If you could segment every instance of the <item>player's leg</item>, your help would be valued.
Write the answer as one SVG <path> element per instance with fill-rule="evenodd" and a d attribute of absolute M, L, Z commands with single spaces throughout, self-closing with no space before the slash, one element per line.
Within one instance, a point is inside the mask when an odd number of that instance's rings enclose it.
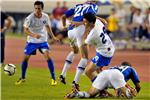
<path fill-rule="evenodd" d="M 81 75 L 84 71 L 88 61 L 88 56 L 87 49 L 87 45 L 82 45 L 81 48 L 79 48 L 81 56 L 81 58 L 77 66 L 76 72 L 73 83 L 73 87 L 77 88 L 79 91 L 79 84 L 78 86 L 79 79 Z"/>
<path fill-rule="evenodd" d="M 76 71 L 75 77 L 73 83 L 73 84 L 75 87 L 79 85 L 77 85 L 79 81 L 79 79 L 80 77 L 82 73 L 83 73 L 88 61 L 88 54 L 87 45 L 86 45 L 82 43 L 84 41 L 82 41 L 85 30 L 85 26 L 83 25 L 79 26 L 76 28 L 76 35 L 77 45 L 79 49 L 81 56 L 81 58 L 78 64 Z"/>
<path fill-rule="evenodd" d="M 74 59 L 76 53 L 77 55 L 78 51 L 78 47 L 74 45 L 70 46 L 72 47 L 72 51 L 67 55 L 63 69 L 61 74 L 59 78 L 62 83 L 66 84 L 65 78 L 66 76 L 66 74 L 72 63 Z"/>
<path fill-rule="evenodd" d="M 63 65 L 63 69 L 61 75 L 59 77 L 60 81 L 65 84 L 66 84 L 65 78 L 66 76 L 67 71 L 70 67 L 70 66 L 72 63 L 74 59 L 76 53 L 77 55 L 78 51 L 78 46 L 77 48 L 76 44 L 77 46 L 75 36 L 76 32 L 75 34 L 75 29 L 70 30 L 68 32 L 68 36 L 71 48 L 72 48 L 72 51 L 67 55 L 64 66 Z"/>
<path fill-rule="evenodd" d="M 112 57 L 105 57 L 100 54 L 97 52 L 95 57 L 93 58 L 92 58 L 91 62 L 87 67 L 85 71 L 85 72 L 89 79 L 93 82 L 96 77 L 96 74 L 102 71 L 102 69 L 104 66 L 108 66 L 110 62 Z"/>
<path fill-rule="evenodd" d="M 23 60 L 21 66 L 21 75 L 19 79 L 15 84 L 17 85 L 21 84 L 25 82 L 25 77 L 26 79 L 25 75 L 26 77 L 27 66 L 28 68 L 28 63 L 30 56 L 31 55 L 27 55 L 25 54 L 23 58 Z"/>
<path fill-rule="evenodd" d="M 88 91 L 88 92 L 83 91 L 79 91 L 75 90 L 76 91 L 71 91 L 71 92 L 65 95 L 65 99 L 71 99 L 76 97 L 79 98 L 94 98 L 99 92 L 100 91 L 92 86 Z"/>
<path fill-rule="evenodd" d="M 85 72 L 86 76 L 93 82 L 94 81 L 96 77 L 96 73 L 94 73 L 96 69 L 96 65 L 92 62 L 90 62 L 90 64 L 86 67 Z"/>
<path fill-rule="evenodd" d="M 30 55 L 24 55 L 23 61 L 22 62 L 22 66 L 21 64 L 22 68 L 22 72 L 21 79 L 25 79 L 26 71 L 28 66 L 28 62 L 30 57 Z"/>
<path fill-rule="evenodd" d="M 52 59 L 51 60 L 51 56 L 49 50 L 45 49 L 42 49 L 43 53 L 44 56 L 47 62 L 48 66 L 51 76 L 52 80 L 51 81 L 51 85 L 56 85 L 57 84 L 55 74 L 54 67 L 54 63 Z"/>
<path fill-rule="evenodd" d="M 20 79 L 15 83 L 17 85 L 22 83 L 25 82 L 25 77 L 26 79 L 25 75 L 26 77 L 26 71 L 28 66 L 28 62 L 31 55 L 35 55 L 36 54 L 36 50 L 37 48 L 36 44 L 31 43 L 27 43 L 25 48 L 24 51 L 24 55 L 23 60 L 21 66 L 21 73 L 22 71 Z"/>

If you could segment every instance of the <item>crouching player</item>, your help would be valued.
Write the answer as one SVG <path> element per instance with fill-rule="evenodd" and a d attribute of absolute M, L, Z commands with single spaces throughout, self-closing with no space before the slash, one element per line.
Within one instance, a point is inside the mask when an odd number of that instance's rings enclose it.
<path fill-rule="evenodd" d="M 87 92 L 80 92 L 75 90 L 65 96 L 67 98 L 71 98 L 75 97 L 84 98 L 95 97 L 97 94 L 100 95 L 100 93 L 104 94 L 108 96 L 110 96 L 111 95 L 103 90 L 110 87 L 112 87 L 114 88 L 116 92 L 116 96 L 118 97 L 123 96 L 129 98 L 131 98 L 137 95 L 138 92 L 139 94 L 140 88 L 141 90 L 140 81 L 138 75 L 136 71 L 129 62 L 122 62 L 121 65 L 115 66 L 103 71 L 100 73 L 99 73 L 97 77 L 93 83 L 91 89 Z M 131 79 L 135 86 L 135 88 L 131 87 L 130 85 L 126 83 L 126 82 Z"/>
<path fill-rule="evenodd" d="M 138 94 L 141 88 L 140 83 L 140 81 L 138 75 L 136 71 L 129 62 L 124 61 L 124 62 L 121 63 L 121 65 L 116 66 L 109 68 L 112 69 L 117 69 L 124 75 L 124 79 L 126 82 L 130 80 L 130 78 L 135 86 L 135 88 Z"/>
<path fill-rule="evenodd" d="M 108 70 L 103 70 L 103 71 L 99 73 L 97 77 L 92 84 L 92 85 L 88 92 L 79 91 L 75 90 L 70 93 L 69 92 L 66 96 L 65 94 L 65 98 L 69 98 L 69 99 L 77 97 L 80 98 L 93 98 L 97 96 L 100 92 L 107 88 L 114 88 L 115 90 L 116 91 L 120 93 L 120 94 L 117 96 L 122 95 L 127 98 L 134 98 L 132 97 L 136 96 L 136 91 L 130 88 L 130 86 L 125 82 L 123 74 L 117 69 L 106 69 Z"/>

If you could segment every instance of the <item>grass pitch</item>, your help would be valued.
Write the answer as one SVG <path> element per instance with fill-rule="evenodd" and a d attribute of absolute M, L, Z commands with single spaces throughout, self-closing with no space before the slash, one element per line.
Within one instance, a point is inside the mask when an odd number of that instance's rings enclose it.
<path fill-rule="evenodd" d="M 26 80 L 25 84 L 17 86 L 16 87 L 15 83 L 19 78 L 21 72 L 19 66 L 17 66 L 17 70 L 14 76 L 9 76 L 5 75 L 3 71 L 3 66 L 1 69 L 1 99 L 4 100 L 63 100 L 66 93 L 71 91 L 71 83 L 74 77 L 74 73 L 68 72 L 67 77 L 67 83 L 68 84 L 64 85 L 58 82 L 58 85 L 56 86 L 51 86 L 50 83 L 49 73 L 48 68 L 37 68 L 29 66 L 27 72 Z M 150 100 L 150 83 L 142 82 L 141 81 L 142 88 L 140 92 L 136 98 L 134 100 L 140 99 L 143 100 Z M 83 75 L 80 80 L 80 89 L 84 91 L 87 91 L 89 88 L 91 84 L 87 77 Z M 60 73 L 60 71 L 56 71 L 56 77 L 58 77 Z M 114 100 L 116 100 L 112 98 L 110 98 L 108 99 Z M 104 100 L 106 99 L 102 99 L 100 100 Z M 97 98 L 98 99 L 93 99 L 95 100 L 99 99 Z M 84 99 L 87 100 L 89 99 Z M 108 100 L 107 98 L 106 100 Z"/>

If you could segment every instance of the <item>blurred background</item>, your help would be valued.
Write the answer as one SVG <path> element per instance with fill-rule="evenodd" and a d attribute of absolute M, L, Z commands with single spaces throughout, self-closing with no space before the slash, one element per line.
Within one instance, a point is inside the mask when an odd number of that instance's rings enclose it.
<path fill-rule="evenodd" d="M 112 39 L 117 49 L 121 50 L 128 49 L 150 50 L 150 0 L 99 0 L 99 7 L 98 16 L 104 18 L 108 21 L 107 30 L 109 35 Z M 6 33 L 10 34 L 19 35 L 24 35 L 23 31 L 23 27 L 24 19 L 27 15 L 33 11 L 33 5 L 35 0 L 3 0 L 0 2 L 1 8 L 1 10 L 5 12 L 12 17 L 12 28 Z M 51 21 L 51 25 L 54 33 L 57 36 L 61 39 L 61 43 L 62 45 L 67 43 L 67 30 L 64 31 L 62 26 L 61 19 L 62 14 L 68 9 L 73 7 L 77 4 L 86 2 L 86 0 L 43 0 L 44 4 L 45 4 L 44 11 L 44 12 L 48 13 Z M 52 39 L 48 42 L 51 44 L 55 44 Z"/>

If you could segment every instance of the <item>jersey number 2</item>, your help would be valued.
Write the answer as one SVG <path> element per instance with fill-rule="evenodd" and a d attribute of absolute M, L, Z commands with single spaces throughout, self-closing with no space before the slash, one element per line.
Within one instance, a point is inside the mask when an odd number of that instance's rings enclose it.
<path fill-rule="evenodd" d="M 104 45 L 107 41 L 105 38 L 105 34 L 107 33 L 105 27 L 103 27 L 103 31 L 100 35 L 100 37 L 102 38 L 102 42 Z"/>

